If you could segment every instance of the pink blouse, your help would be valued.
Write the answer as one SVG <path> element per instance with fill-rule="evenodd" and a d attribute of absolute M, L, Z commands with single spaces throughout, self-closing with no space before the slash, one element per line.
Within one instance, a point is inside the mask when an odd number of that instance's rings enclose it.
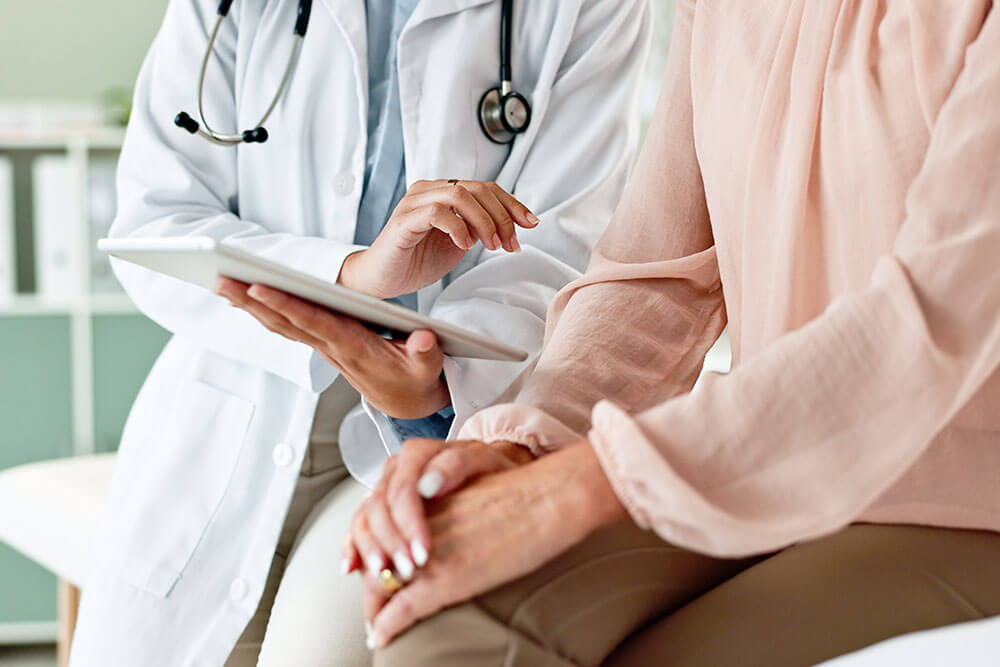
<path fill-rule="evenodd" d="M 635 175 L 585 275 L 558 295 L 550 314 L 547 347 L 513 404 L 489 408 L 466 423 L 462 437 L 520 441 L 543 453 L 589 437 L 618 495 L 636 521 L 677 545 L 723 557 L 766 552 L 864 520 L 1000 530 L 1000 14 L 989 0 L 768 0 L 764 2 L 680 0 L 662 97 Z M 706 352 L 728 322 L 736 361 L 732 374 L 711 377 L 692 392 Z"/>

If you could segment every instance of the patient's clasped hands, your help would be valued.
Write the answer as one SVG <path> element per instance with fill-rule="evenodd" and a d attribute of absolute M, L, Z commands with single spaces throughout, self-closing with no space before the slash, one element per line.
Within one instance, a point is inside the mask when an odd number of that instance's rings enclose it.
<path fill-rule="evenodd" d="M 445 442 L 418 439 L 406 442 L 402 453 L 390 459 L 377 489 L 358 509 L 343 547 L 343 572 L 361 571 L 365 583 L 364 612 L 369 630 L 369 647 L 380 647 L 421 619 L 529 573 L 572 546 L 599 527 L 625 517 L 625 513 L 612 490 L 589 443 L 583 442 L 537 460 L 524 448 L 513 443 Z M 401 590 L 389 591 L 378 576 L 389 567 L 405 584 Z"/>

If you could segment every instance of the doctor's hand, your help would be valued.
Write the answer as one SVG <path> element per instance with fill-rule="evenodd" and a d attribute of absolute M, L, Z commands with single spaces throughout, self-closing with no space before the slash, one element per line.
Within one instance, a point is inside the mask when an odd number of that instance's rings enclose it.
<path fill-rule="evenodd" d="M 253 316 L 270 330 L 292 340 L 311 346 L 332 365 L 376 408 L 389 416 L 401 419 L 422 419 L 447 407 L 451 402 L 447 386 L 442 376 L 443 354 L 433 333 L 428 331 L 416 331 L 405 341 L 392 341 L 385 339 L 352 318 L 337 315 L 326 309 L 278 290 L 261 285 L 251 285 L 223 277 L 216 286 L 217 293 Z"/>
<path fill-rule="evenodd" d="M 343 265 L 339 279 L 342 285 L 384 299 L 411 293 L 439 280 L 452 270 L 479 240 L 490 250 L 521 251 L 515 228 L 534 228 L 540 220 L 521 203 L 494 183 L 471 181 L 417 181 L 400 202 L 382 232 L 368 249 L 350 255 Z"/>
<path fill-rule="evenodd" d="M 365 568 L 374 577 L 385 567 L 393 568 L 405 581 L 411 579 L 417 568 L 426 565 L 434 549 L 425 511 L 425 501 L 446 496 L 482 475 L 504 471 L 534 461 L 534 456 L 527 448 L 508 442 L 453 441 L 449 442 L 427 439 L 411 439 L 405 443 L 401 453 L 387 460 L 380 480 L 374 491 L 357 510 L 342 548 L 342 571 L 346 574 Z M 376 607 L 370 604 L 366 606 L 370 621 Z"/>

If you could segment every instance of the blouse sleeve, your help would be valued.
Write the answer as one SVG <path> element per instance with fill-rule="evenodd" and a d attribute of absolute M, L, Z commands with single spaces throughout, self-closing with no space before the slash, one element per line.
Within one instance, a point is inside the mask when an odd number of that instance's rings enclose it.
<path fill-rule="evenodd" d="M 891 252 L 880 259 L 867 287 L 833 302 L 822 316 L 781 338 L 727 376 L 712 378 L 696 391 L 630 416 L 620 407 L 604 401 L 595 407 L 590 438 L 615 489 L 636 520 L 677 545 L 720 556 L 739 556 L 770 551 L 836 531 L 859 516 L 920 457 L 941 430 L 1000 367 L 1000 276 L 995 269 L 1000 250 L 1000 114 L 993 112 L 1000 104 L 1000 12 L 992 11 L 966 54 L 965 65 L 934 123 L 925 160 L 907 195 L 905 217 Z"/>
<path fill-rule="evenodd" d="M 699 374 L 704 357 L 725 326 L 725 311 L 705 196 L 694 145 L 690 71 L 690 44 L 694 2 L 681 2 L 676 10 L 669 65 L 658 106 L 639 162 L 609 228 L 598 244 L 585 275 L 559 292 L 549 311 L 545 348 L 535 369 L 520 390 L 515 403 L 490 408 L 474 416 L 464 427 L 459 437 L 518 441 L 540 454 L 584 438 L 589 428 L 591 411 L 598 400 L 612 396 L 620 407 L 636 411 L 690 390 Z"/>
<path fill-rule="evenodd" d="M 934 123 L 925 160 L 907 195 L 905 217 L 891 252 L 880 259 L 867 286 L 834 302 L 819 318 L 781 338 L 727 376 L 713 378 L 691 393 L 637 409 L 636 387 L 673 366 L 660 364 L 655 352 L 664 337 L 685 340 L 675 321 L 720 322 L 705 313 L 711 281 L 693 279 L 690 270 L 701 254 L 651 263 L 610 263 L 602 254 L 574 293 L 554 333 L 553 345 L 539 368 L 542 377 L 521 396 L 576 429 L 584 428 L 582 397 L 601 393 L 615 401 L 595 405 L 589 437 L 615 490 L 637 522 L 679 546 L 723 557 L 765 552 L 833 532 L 856 518 L 918 459 L 941 430 L 1000 367 L 1000 277 L 995 268 L 1000 252 L 1000 116 L 994 111 L 1000 104 L 1000 12 L 992 11 L 966 54 L 965 65 Z M 665 251 L 649 211 L 666 204 L 634 187 L 630 197 L 640 201 L 625 206 L 604 248 L 650 245 L 650 253 Z M 678 211 L 659 221 L 660 235 L 675 228 Z M 545 397 L 535 388 L 562 393 L 564 385 L 575 399 Z M 664 353 L 682 360 L 684 347 L 672 341 Z M 652 185 L 650 151 L 640 180 Z M 676 159 L 660 157 L 660 169 L 676 166 Z M 675 141 L 657 148 L 676 150 L 677 131 L 669 134 Z M 660 133 L 675 121 L 659 117 Z M 671 207 L 693 198 L 669 198 Z M 580 380 L 595 382 L 595 388 L 576 386 Z"/>

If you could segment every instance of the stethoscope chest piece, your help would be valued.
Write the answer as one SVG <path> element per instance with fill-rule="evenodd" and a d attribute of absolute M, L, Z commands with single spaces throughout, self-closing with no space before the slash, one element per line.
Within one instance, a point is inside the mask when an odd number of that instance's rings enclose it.
<path fill-rule="evenodd" d="M 517 136 L 527 130 L 531 121 L 531 107 L 527 100 L 518 92 L 504 92 L 504 86 L 491 88 L 481 97 L 479 105 L 479 119 L 482 130 L 492 142 L 505 145 L 513 142 Z"/>
<path fill-rule="evenodd" d="M 513 21 L 513 0 L 503 0 L 501 4 L 500 45 L 500 85 L 490 89 L 481 97 L 478 110 L 479 123 L 484 133 L 491 142 L 506 145 L 513 143 L 517 136 L 527 130 L 531 122 L 532 113 L 530 104 L 526 98 L 513 90 L 511 55 L 514 26 Z"/>

